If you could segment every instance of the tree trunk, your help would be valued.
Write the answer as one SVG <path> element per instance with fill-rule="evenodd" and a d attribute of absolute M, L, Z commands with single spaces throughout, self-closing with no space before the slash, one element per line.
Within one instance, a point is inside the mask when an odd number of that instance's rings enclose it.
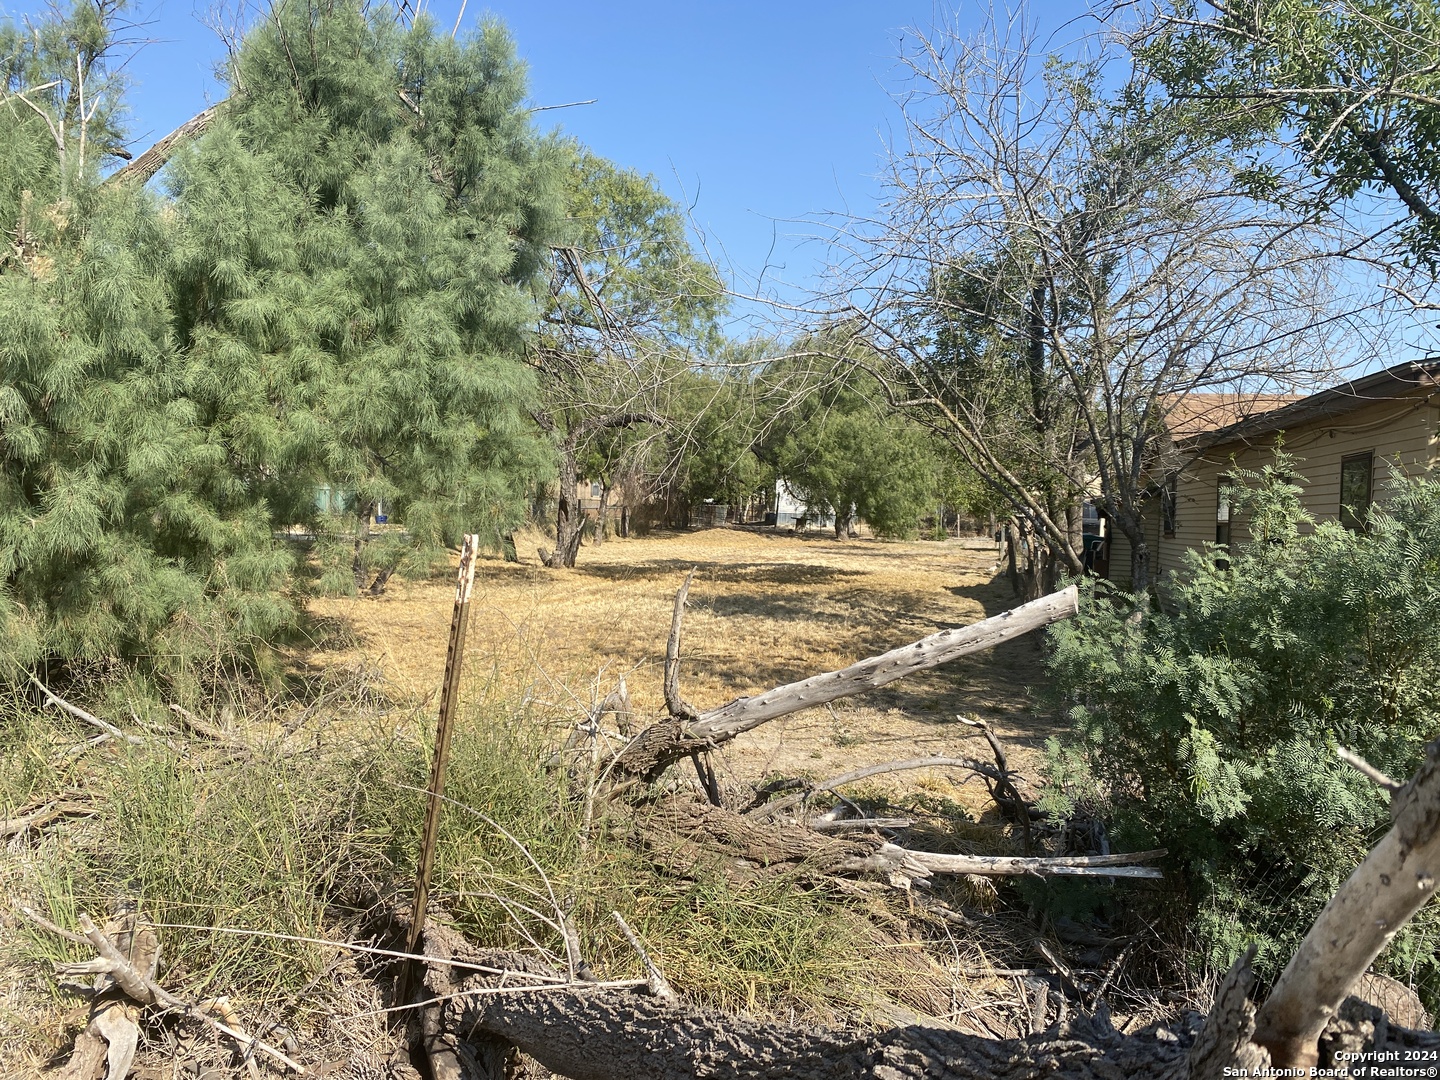
<path fill-rule="evenodd" d="M 1112 519 L 1119 530 L 1126 538 L 1131 548 L 1131 591 L 1137 594 L 1143 594 L 1148 591 L 1150 584 L 1150 554 L 1142 523 L 1133 513 L 1117 513 Z"/>
<path fill-rule="evenodd" d="M 1391 796 L 1391 813 L 1395 824 L 1331 899 L 1285 968 L 1257 1017 L 1254 1041 L 1269 1050 L 1275 1066 L 1310 1068 L 1317 1064 L 1316 1040 L 1351 988 L 1398 932 L 1435 893 L 1440 876 L 1440 740 L 1427 745 L 1425 759 L 1411 780 Z"/>
<path fill-rule="evenodd" d="M 595 531 L 595 543 L 598 547 L 604 543 L 608 528 L 609 497 L 611 492 L 611 484 L 607 481 L 602 483 L 602 491 L 600 504 L 597 515 L 597 523 Z"/>
<path fill-rule="evenodd" d="M 367 575 L 363 557 L 363 548 L 369 538 L 369 520 L 373 507 L 373 502 L 361 502 L 357 498 L 356 530 L 353 550 L 352 571 L 357 590 L 363 594 L 367 589 Z"/>
<path fill-rule="evenodd" d="M 528 957 L 513 953 L 473 950 L 452 932 L 427 926 L 425 952 L 430 957 L 458 958 L 515 975 L 465 974 L 439 963 L 427 967 L 426 985 L 442 1002 L 441 1028 L 465 1042 L 497 1038 L 522 1050 L 548 1069 L 571 1080 L 749 1080 L 782 1076 L 796 1080 L 1043 1080 L 1208 1080 L 1220 1074 L 1191 1068 L 1191 1047 L 1207 1048 L 1193 1015 L 1174 1030 L 1156 1026 L 1122 1036 L 1103 1018 L 1082 1017 L 1052 1026 L 1023 1040 L 1000 1040 L 971 1035 L 942 1024 L 919 1022 L 875 1032 L 773 1023 L 714 1012 L 632 990 L 575 985 L 519 990 L 526 977 L 555 975 Z M 1351 1000 L 1331 1027 L 1323 1060 L 1330 1062 L 1334 1048 L 1429 1053 L 1440 1044 L 1440 1035 L 1389 1026 L 1380 1013 Z"/>
<path fill-rule="evenodd" d="M 553 553 L 540 549 L 541 562 L 552 568 L 572 568 L 576 562 L 584 521 L 576 498 L 579 479 L 576 446 L 573 438 L 568 436 L 560 445 L 560 469 L 556 516 L 556 548 Z"/>

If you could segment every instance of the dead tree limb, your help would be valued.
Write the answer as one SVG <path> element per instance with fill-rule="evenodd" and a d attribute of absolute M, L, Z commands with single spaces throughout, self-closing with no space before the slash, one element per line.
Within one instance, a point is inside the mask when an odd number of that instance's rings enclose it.
<path fill-rule="evenodd" d="M 891 871 L 915 877 L 925 877 L 935 874 L 957 874 L 991 876 L 1065 876 L 1118 877 L 1157 880 L 1164 876 L 1158 868 L 1136 865 L 1161 858 L 1167 853 L 1164 849 L 1135 853 L 1103 856 L 1030 857 L 944 854 L 918 851 L 887 843 L 880 846 L 872 855 L 846 862 L 838 869 L 850 871 Z"/>
<path fill-rule="evenodd" d="M 993 778 L 985 774 L 985 782 L 992 799 L 1003 813 L 1009 813 L 1022 828 L 1023 849 L 1028 856 L 1032 850 L 1032 840 L 1030 814 L 1030 805 L 1021 795 L 1008 765 L 1008 759 L 998 739 L 983 720 L 957 716 L 957 720 L 964 725 L 978 729 L 987 741 L 994 757 L 997 775 Z"/>
<path fill-rule="evenodd" d="M 631 991 L 581 987 L 556 988 L 544 993 L 495 994 L 483 992 L 496 984 L 495 976 L 458 976 L 453 967 L 431 967 L 426 985 L 443 1003 L 443 1027 L 463 1039 L 496 1038 L 517 1047 L 554 1072 L 574 1080 L 750 1080 L 779 1076 L 803 1080 L 1100 1080 L 1123 1077 L 1139 1080 L 1182 1080 L 1191 1075 L 1189 1055 L 1197 1033 L 1193 1023 L 1121 1036 L 1105 1022 L 1081 1017 L 1020 1040 L 995 1040 L 919 1023 L 873 1032 L 771 1023 L 727 1015 Z M 1331 1034 L 1370 1039 L 1374 1049 L 1440 1047 L 1440 1035 L 1358 1022 L 1344 1015 L 1332 1024 Z M 476 953 L 448 931 L 427 927 L 428 948 L 447 955 L 455 948 L 496 968 L 533 967 L 534 961 L 508 954 Z"/>
<path fill-rule="evenodd" d="M 78 915 L 77 922 L 83 937 L 64 930 L 18 904 L 16 909 L 42 927 L 70 940 L 87 940 L 96 950 L 100 957 L 86 965 L 89 971 L 108 974 L 128 997 L 142 1005 L 156 1005 L 181 1012 L 248 1048 L 261 1052 L 302 1076 L 314 1075 L 311 1071 L 271 1045 L 217 1020 L 202 1006 L 189 1003 L 177 997 L 159 985 L 152 976 L 138 969 L 103 931 L 83 912 Z"/>
<path fill-rule="evenodd" d="M 1291 959 L 1256 1018 L 1255 1042 L 1268 1049 L 1276 1068 L 1310 1068 L 1317 1062 L 1317 1039 L 1358 978 L 1421 907 L 1434 895 L 1440 875 L 1440 742 L 1428 745 L 1425 758 L 1413 778 L 1391 797 L 1393 826 L 1331 899 Z"/>
<path fill-rule="evenodd" d="M 614 772 L 617 778 L 653 782 L 672 764 L 700 748 L 710 748 L 785 715 L 879 687 L 953 659 L 997 645 L 1078 613 L 1078 590 L 1073 586 L 969 626 L 945 630 L 879 656 L 868 658 L 846 668 L 777 687 L 753 697 L 743 697 L 701 714 L 692 723 L 672 717 L 643 730 L 617 757 Z"/>
<path fill-rule="evenodd" d="M 688 721 L 699 720 L 699 713 L 681 697 L 679 685 L 681 630 L 684 609 L 695 570 L 691 568 L 675 597 L 664 665 L 663 693 L 667 711 L 672 718 Z"/>
<path fill-rule="evenodd" d="M 971 759 L 943 757 L 928 757 L 892 762 L 868 766 L 840 775 L 801 792 L 755 808 L 749 813 L 758 819 L 770 817 L 801 804 L 814 795 L 825 792 L 878 775 L 929 768 L 957 768 L 981 775 L 995 777 L 995 770 L 989 766 Z"/>
<path fill-rule="evenodd" d="M 184 142 L 201 134 L 211 125 L 222 102 L 204 110 L 159 140 L 138 157 L 106 178 L 105 184 L 137 183 L 142 185 L 146 183 L 167 164 L 170 158 Z"/>

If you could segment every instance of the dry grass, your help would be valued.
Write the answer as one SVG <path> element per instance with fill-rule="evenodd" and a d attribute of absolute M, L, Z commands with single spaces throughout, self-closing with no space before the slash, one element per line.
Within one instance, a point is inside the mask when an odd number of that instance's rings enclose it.
<path fill-rule="evenodd" d="M 521 564 L 489 556 L 480 564 L 469 638 L 468 695 L 473 699 L 526 697 L 560 717 L 606 693 L 623 674 L 642 720 L 661 710 L 661 669 L 673 595 L 690 567 L 697 569 L 684 629 L 682 691 L 698 709 L 847 664 L 947 627 L 968 624 L 1016 604 L 1006 581 L 996 574 L 995 546 L 983 540 L 897 543 L 871 540 L 837 541 L 739 529 L 714 529 L 586 546 L 576 570 L 556 571 L 539 566 L 532 543 L 520 545 Z M 953 663 L 857 699 L 802 713 L 744 736 L 725 750 L 725 765 L 733 781 L 753 781 L 774 773 L 829 776 L 866 764 L 931 753 L 986 755 L 985 745 L 952 720 L 958 711 L 983 717 L 1012 748 L 1012 764 L 1033 776 L 1038 750 L 1054 729 L 1030 714 L 1026 689 L 1043 678 L 1035 642 L 1021 641 Z M 299 660 L 310 668 L 365 662 L 378 666 L 401 693 L 417 700 L 433 694 L 441 679 L 452 592 L 448 578 L 395 583 L 383 597 L 315 601 L 314 614 L 346 630 L 339 646 L 314 650 Z M 957 789 L 949 776 L 921 774 L 900 776 L 891 783 L 982 806 L 985 793 L 974 783 Z"/>
<path fill-rule="evenodd" d="M 897 1019 L 908 1006 L 970 1024 L 975 988 L 946 974 L 937 957 L 967 970 L 987 964 L 977 942 L 931 939 L 891 897 L 865 900 L 789 888 L 741 889 L 720 876 L 670 882 L 603 823 L 580 823 L 583 808 L 543 766 L 554 731 L 625 675 L 642 723 L 661 710 L 661 664 L 674 592 L 691 566 L 697 569 L 686 626 L 683 692 L 699 708 L 832 668 L 1014 605 L 987 543 L 838 542 L 722 529 L 588 547 L 574 572 L 484 559 L 474 603 L 462 725 L 451 766 L 450 793 L 502 821 L 535 855 L 573 906 L 587 956 L 613 974 L 628 974 L 636 962 L 607 919 L 610 909 L 623 910 L 684 993 L 711 1004 L 823 1021 L 842 1015 Z M 127 901 L 167 924 L 168 982 L 194 997 L 227 989 L 253 1020 L 286 1018 L 348 1053 L 384 1034 L 345 1028 L 342 1019 L 373 1007 L 334 996 L 375 991 L 360 974 L 341 979 L 328 950 L 180 929 L 172 924 L 226 925 L 318 937 L 349 935 L 365 910 L 388 909 L 406 897 L 436 691 L 443 666 L 453 584 L 443 574 L 423 583 L 396 583 L 385 597 L 315 602 L 325 644 L 291 657 L 295 675 L 331 690 L 307 711 L 292 701 L 236 722 L 267 748 L 250 760 L 188 746 L 178 759 L 160 743 L 64 756 L 84 733 L 62 716 L 21 707 L 0 740 L 0 816 L 61 788 L 82 790 L 95 800 L 95 816 L 12 838 L 0 859 L 0 894 L 32 902 L 66 925 L 80 908 L 104 913 Z M 774 772 L 828 776 L 865 764 L 935 752 L 984 754 L 953 714 L 978 712 L 1000 732 L 1025 770 L 1048 731 L 1029 717 L 1024 687 L 1041 677 L 1035 644 L 1023 642 L 959 661 L 865 697 L 782 719 L 736 741 L 724 754 L 731 781 L 751 783 Z M 436 900 L 466 933 L 493 944 L 554 947 L 542 927 L 517 925 L 495 894 L 530 895 L 530 864 L 463 814 L 449 815 L 437 868 Z M 56 943 L 0 912 L 0 1063 L 0 1076 L 27 1075 L 68 1044 L 85 1013 L 56 991 L 47 967 Z M 927 842 L 973 847 L 972 825 L 945 810 L 951 799 L 981 810 L 985 793 L 943 774 L 906 773 L 851 793 L 871 800 L 904 796 L 941 831 Z M 127 696 L 96 706 L 117 716 L 133 707 L 154 726 L 169 721 L 162 703 Z M 990 906 L 952 882 L 938 894 L 953 905 Z M 998 912 L 986 935 L 991 946 L 1015 936 Z M 313 714 L 302 731 L 283 738 L 280 719 Z M 180 1050 L 154 1045 L 151 1060 L 170 1062 Z M 314 978 L 334 984 L 334 994 L 313 995 Z"/>

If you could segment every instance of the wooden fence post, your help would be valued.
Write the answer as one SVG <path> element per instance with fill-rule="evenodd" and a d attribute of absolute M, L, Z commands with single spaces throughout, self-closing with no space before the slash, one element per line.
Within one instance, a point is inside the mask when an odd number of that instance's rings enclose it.
<path fill-rule="evenodd" d="M 430 883 L 438 837 L 446 768 L 448 762 L 455 711 L 458 703 L 469 610 L 479 543 L 479 535 L 466 534 L 461 550 L 440 704 L 439 716 L 427 800 L 427 808 L 417 869 L 410 924 L 405 951 L 414 954 L 417 950 L 428 906 Z M 397 990 L 397 1000 L 403 1003 L 407 998 L 416 964 L 415 960 L 407 960 L 402 970 Z"/>

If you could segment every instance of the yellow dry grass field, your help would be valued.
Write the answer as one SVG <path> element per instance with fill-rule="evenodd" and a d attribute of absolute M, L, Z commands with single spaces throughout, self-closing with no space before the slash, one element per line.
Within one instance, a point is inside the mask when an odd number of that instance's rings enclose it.
<path fill-rule="evenodd" d="M 971 623 L 1017 604 L 998 568 L 994 544 L 978 539 L 926 542 L 840 541 L 759 530 L 719 528 L 586 545 L 574 570 L 550 570 L 537 563 L 534 543 L 522 544 L 520 564 L 485 555 L 477 571 L 465 667 L 466 703 L 527 701 L 543 715 L 574 720 L 625 677 L 635 707 L 637 728 L 662 712 L 662 669 L 673 599 L 688 570 L 696 570 L 684 623 L 681 693 L 699 710 L 847 664 L 942 629 Z M 984 718 L 1012 751 L 1012 765 L 1033 777 L 1038 750 L 1052 730 L 1032 713 L 1026 690 L 1043 678 L 1036 641 L 1024 639 L 917 675 L 875 692 L 784 718 L 738 738 L 722 751 L 723 769 L 732 780 L 752 782 L 777 773 L 822 779 L 870 764 L 930 754 L 990 757 L 983 740 L 954 720 L 957 712 Z M 341 631 L 332 645 L 304 656 L 306 666 L 364 664 L 381 672 L 397 693 L 413 701 L 433 700 L 442 679 L 454 579 L 438 575 L 425 583 L 394 581 L 384 596 L 314 601 L 313 613 Z M 980 807 L 986 795 L 974 780 L 957 789 L 958 775 L 917 773 L 884 785 L 926 790 Z"/>

